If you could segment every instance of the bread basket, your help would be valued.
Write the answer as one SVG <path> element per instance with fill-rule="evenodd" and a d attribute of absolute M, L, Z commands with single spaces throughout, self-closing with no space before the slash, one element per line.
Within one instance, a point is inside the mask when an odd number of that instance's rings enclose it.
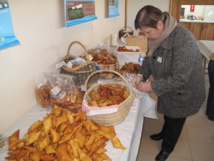
<path fill-rule="evenodd" d="M 100 114 L 91 116 L 87 116 L 88 120 L 89 119 L 93 120 L 102 125 L 108 126 L 117 124 L 124 120 L 128 114 L 130 110 L 132 104 L 135 98 L 135 94 L 134 94 L 130 85 L 126 79 L 119 73 L 115 71 L 109 70 L 98 70 L 90 75 L 87 79 L 85 83 L 85 87 L 88 87 L 88 83 L 90 79 L 93 75 L 98 73 L 109 72 L 114 74 L 118 76 L 123 80 L 119 82 L 113 81 L 104 82 L 99 84 L 94 84 L 87 89 L 83 98 L 83 100 L 89 101 L 91 99 L 89 95 L 89 93 L 93 90 L 97 90 L 100 84 L 103 85 L 110 85 L 114 86 L 117 85 L 121 85 L 122 87 L 126 87 L 127 91 L 130 93 L 128 97 L 121 103 L 118 105 L 118 109 L 116 112 L 108 114 Z M 87 115 L 87 111 L 86 114 Z"/>

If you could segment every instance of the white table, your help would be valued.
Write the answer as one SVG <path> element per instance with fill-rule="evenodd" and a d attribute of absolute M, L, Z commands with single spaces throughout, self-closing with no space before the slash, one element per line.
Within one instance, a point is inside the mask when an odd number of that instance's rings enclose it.
<path fill-rule="evenodd" d="M 210 60 L 210 56 L 214 53 L 214 41 L 208 40 L 200 40 L 196 43 L 198 43 L 198 46 L 200 51 L 203 55 L 208 61 Z"/>
<path fill-rule="evenodd" d="M 129 113 L 127 117 L 120 123 L 116 125 L 115 126 L 115 130 L 118 136 L 122 143 L 126 148 L 125 150 L 118 149 L 114 148 L 113 147 L 110 141 L 108 141 L 106 147 L 105 147 L 107 150 L 107 154 L 111 159 L 112 157 L 112 161 L 135 161 L 138 153 L 138 149 L 140 144 L 141 133 L 142 135 L 143 123 L 144 117 L 156 118 L 155 107 L 155 101 L 149 97 L 149 95 L 145 93 L 140 93 L 140 96 L 134 100 Z M 50 109 L 46 109 L 39 107 L 41 106 L 36 106 L 38 107 L 35 107 L 31 110 L 14 125 L 6 131 L 3 135 L 7 137 L 9 136 L 17 130 L 20 129 L 20 138 L 24 137 L 23 136 L 27 131 L 31 124 L 39 120 L 42 120 L 45 115 L 51 111 Z M 7 156 L 7 151 L 2 152 L 4 153 L 0 153 L 0 160 L 2 161 L 6 160 L 3 158 Z M 6 146 L 0 151 L 6 150 Z"/>
<path fill-rule="evenodd" d="M 205 70 L 206 66 L 208 60 L 209 62 L 211 55 L 213 55 L 214 51 L 214 41 L 208 40 L 200 40 L 198 41 L 197 41 L 199 49 L 203 57 L 204 64 L 204 68 Z"/>

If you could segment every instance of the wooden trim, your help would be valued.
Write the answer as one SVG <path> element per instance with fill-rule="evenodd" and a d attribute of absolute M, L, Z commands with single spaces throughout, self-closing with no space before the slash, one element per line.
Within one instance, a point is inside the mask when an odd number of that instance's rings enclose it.
<path fill-rule="evenodd" d="M 127 12 L 128 4 L 127 0 L 125 0 L 125 31 L 127 28 Z"/>
<path fill-rule="evenodd" d="M 177 0 L 182 2 L 180 3 L 183 5 L 214 5 L 214 1 L 212 0 Z"/>

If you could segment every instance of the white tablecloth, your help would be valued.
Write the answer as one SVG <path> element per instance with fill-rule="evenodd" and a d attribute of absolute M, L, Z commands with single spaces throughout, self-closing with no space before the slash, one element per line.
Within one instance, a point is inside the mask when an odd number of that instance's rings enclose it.
<path fill-rule="evenodd" d="M 129 52 L 124 53 L 118 52 L 117 55 L 116 55 L 120 65 L 122 66 L 123 65 L 126 63 L 133 62 L 138 63 L 138 59 L 140 54 L 139 52 L 133 53 L 135 52 L 127 53 Z"/>
<path fill-rule="evenodd" d="M 147 117 L 157 119 L 156 111 L 155 110 L 155 106 L 156 102 L 152 99 L 150 97 L 147 93 L 139 92 L 132 86 L 131 82 L 129 82 L 133 90 L 137 96 L 132 105 L 129 113 L 125 119 L 119 124 L 115 125 L 115 129 L 116 133 L 121 142 L 126 148 L 125 150 L 117 149 L 113 147 L 110 141 L 108 141 L 106 147 L 107 151 L 107 155 L 114 161 L 135 161 L 138 153 L 143 126 L 144 117 Z M 50 110 L 44 109 L 40 107 L 35 107 L 24 116 L 24 117 L 8 130 L 4 134 L 5 137 L 9 136 L 13 133 L 18 129 L 20 129 L 20 139 L 26 133 L 31 124 L 38 120 L 42 120 L 44 116 L 45 118 L 46 113 L 51 112 Z M 137 62 L 139 55 L 137 54 L 134 55 L 130 54 L 125 55 L 121 55 L 121 60 L 119 60 L 120 66 L 123 61 L 126 62 Z M 4 157 L 8 155 L 4 152 L 0 154 L 0 161 L 4 161 Z M 108 81 L 110 80 L 102 80 L 102 79 L 98 82 Z"/>
<path fill-rule="evenodd" d="M 214 41 L 208 40 L 200 40 L 198 41 L 197 41 L 199 49 L 201 53 L 201 55 L 202 53 L 204 57 L 209 61 L 210 60 L 210 56 L 214 53 Z"/>
<path fill-rule="evenodd" d="M 107 155 L 111 158 L 112 158 L 112 161 L 135 161 L 137 156 L 143 125 L 144 116 L 152 118 L 156 118 L 155 107 L 155 101 L 149 97 L 149 95 L 145 93 L 141 93 L 138 98 L 135 99 L 132 105 L 129 113 L 127 117 L 120 123 L 114 126 L 118 137 L 126 148 L 125 150 L 118 149 L 114 148 L 113 147 L 110 141 L 108 141 L 106 147 L 107 151 Z M 3 136 L 8 137 L 18 129 L 20 129 L 20 138 L 24 137 L 23 136 L 27 131 L 31 124 L 37 121 L 38 120 L 42 120 L 45 115 L 50 112 L 52 112 L 50 110 L 39 107 L 34 107 L 33 109 L 29 111 L 26 115 L 22 117 L 19 121 L 3 134 Z M 6 146 L 1 149 L 0 160 L 4 161 L 4 157 L 6 157 L 7 156 L 6 151 Z"/>

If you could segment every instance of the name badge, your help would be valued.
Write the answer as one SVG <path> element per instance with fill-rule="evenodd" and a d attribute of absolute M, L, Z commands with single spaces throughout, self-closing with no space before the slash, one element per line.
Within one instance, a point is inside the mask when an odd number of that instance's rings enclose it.
<path fill-rule="evenodd" d="M 157 60 L 159 63 L 162 63 L 162 57 L 159 57 L 158 55 Z"/>

